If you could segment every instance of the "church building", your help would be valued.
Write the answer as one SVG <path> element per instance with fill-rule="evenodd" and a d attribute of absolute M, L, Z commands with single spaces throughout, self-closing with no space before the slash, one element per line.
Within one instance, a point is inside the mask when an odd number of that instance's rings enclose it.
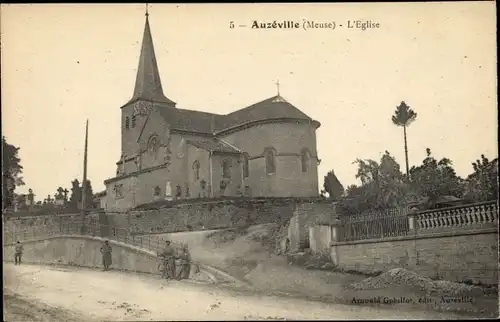
<path fill-rule="evenodd" d="M 318 197 L 318 156 L 316 138 L 316 130 L 321 124 L 309 117 L 279 95 L 265 99 L 252 105 L 225 115 L 182 109 L 172 100 L 166 97 L 163 91 L 153 44 L 148 14 L 146 19 L 133 97 L 121 107 L 121 156 L 117 164 L 116 176 L 105 181 L 106 189 L 105 204 L 107 210 L 123 211 L 139 205 L 159 200 L 201 198 L 217 198 L 223 196 L 274 197 Z"/>

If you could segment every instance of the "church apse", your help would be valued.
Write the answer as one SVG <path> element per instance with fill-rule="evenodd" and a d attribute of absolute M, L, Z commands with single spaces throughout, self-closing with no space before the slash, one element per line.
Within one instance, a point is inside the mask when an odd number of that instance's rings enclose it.
<path fill-rule="evenodd" d="M 316 145 L 315 128 L 307 122 L 278 122 L 257 125 L 235 132 L 223 137 L 224 140 L 238 147 L 248 155 L 249 160 L 248 164 L 249 168 L 248 178 L 244 178 L 244 184 L 250 187 L 254 196 L 291 197 L 315 197 L 319 195 L 317 173 L 318 159 Z M 302 151 L 308 151 L 308 160 L 307 171 L 302 171 Z M 272 152 L 272 162 L 268 157 L 268 152 Z M 270 165 L 273 169 L 270 172 Z M 269 165 L 270 161 L 274 164 Z"/>

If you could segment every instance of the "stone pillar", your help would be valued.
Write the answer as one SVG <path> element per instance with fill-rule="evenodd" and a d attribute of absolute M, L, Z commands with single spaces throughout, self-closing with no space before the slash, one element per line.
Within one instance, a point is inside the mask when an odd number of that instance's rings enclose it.
<path fill-rule="evenodd" d="M 339 241 L 339 231 L 341 228 L 341 221 L 337 218 L 335 218 L 330 225 L 331 231 L 331 244 L 330 255 L 332 262 L 335 266 L 339 266 L 340 262 L 340 258 L 338 250 L 338 246 L 337 244 Z"/>
<path fill-rule="evenodd" d="M 320 253 L 329 256 L 332 239 L 332 226 L 328 224 L 322 223 L 316 223 L 309 227 L 309 238 L 310 248 L 313 253 Z"/>
<path fill-rule="evenodd" d="M 288 230 L 288 234 L 290 241 L 290 251 L 294 251 L 298 250 L 299 246 L 298 227 L 298 218 L 297 214 L 293 214 L 295 215 L 291 218 Z"/>
<path fill-rule="evenodd" d="M 172 192 L 171 181 L 167 181 L 166 183 L 165 192 L 165 200 L 170 200 L 174 199 L 172 197 Z"/>
<path fill-rule="evenodd" d="M 413 207 L 413 208 L 410 209 L 407 215 L 409 223 L 409 231 L 413 233 L 416 233 L 418 226 L 417 228 L 417 224 L 416 219 L 417 209 Z"/>
<path fill-rule="evenodd" d="M 418 212 L 417 208 L 413 207 L 409 211 L 407 215 L 408 219 L 409 227 L 409 231 L 408 235 L 414 237 L 411 245 L 408 250 L 408 254 L 409 258 L 408 266 L 411 268 L 416 266 L 419 265 L 419 256 L 417 248 L 417 239 L 415 238 L 418 232 L 418 227 L 416 219 L 417 212 Z"/>
<path fill-rule="evenodd" d="M 318 226 L 319 225 L 315 224 L 309 226 L 309 246 L 310 250 L 314 253 L 317 253 L 318 251 L 318 246 L 316 243 L 316 236 L 315 236 L 317 232 Z"/>

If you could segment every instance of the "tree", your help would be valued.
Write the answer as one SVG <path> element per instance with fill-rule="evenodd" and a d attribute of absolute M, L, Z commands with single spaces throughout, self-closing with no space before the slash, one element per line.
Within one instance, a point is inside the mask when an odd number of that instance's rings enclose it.
<path fill-rule="evenodd" d="M 324 185 L 323 183 L 324 190 L 321 192 L 324 193 L 324 192 L 328 193 L 330 199 L 334 200 L 338 200 L 344 193 L 344 188 L 336 176 L 334 172 L 334 170 L 330 170 L 324 178 Z"/>
<path fill-rule="evenodd" d="M 55 199 L 58 200 L 64 200 L 64 189 L 62 187 L 58 187 L 57 192 L 54 196 Z"/>
<path fill-rule="evenodd" d="M 82 200 L 82 188 L 78 179 L 75 179 L 72 183 L 71 194 L 69 203 L 71 208 L 76 209 L 78 209 L 80 204 Z M 93 191 L 90 180 L 87 180 L 86 189 L 86 204 L 85 208 L 92 208 L 93 206 Z"/>
<path fill-rule="evenodd" d="M 457 176 L 455 171 L 452 166 L 452 161 L 446 157 L 438 161 L 431 155 L 431 151 L 428 147 L 426 150 L 427 156 L 423 161 L 422 165 L 417 167 L 412 167 L 410 171 L 410 181 L 413 188 L 420 196 L 428 198 L 430 203 L 435 202 L 439 196 L 453 196 L 459 198 L 463 197 L 463 180 Z"/>
<path fill-rule="evenodd" d="M 406 174 L 408 177 L 409 173 L 408 149 L 407 147 L 407 134 L 406 130 L 409 125 L 416 119 L 417 115 L 403 100 L 400 105 L 396 109 L 395 113 L 392 117 L 392 122 L 397 126 L 403 127 L 404 139 L 405 158 L 406 164 Z"/>
<path fill-rule="evenodd" d="M 466 178 L 465 187 L 465 196 L 467 199 L 471 199 L 475 201 L 483 201 L 494 200 L 498 198 L 498 158 L 496 158 L 491 161 L 482 154 L 481 158 L 472 163 L 474 172 Z"/>
<path fill-rule="evenodd" d="M 86 208 L 93 208 L 94 204 L 93 199 L 94 196 L 93 191 L 90 180 L 87 180 L 86 189 Z"/>
<path fill-rule="evenodd" d="M 72 181 L 72 185 L 70 199 L 69 203 L 72 209 L 78 209 L 78 206 L 81 201 L 81 195 L 82 197 L 80 183 L 78 179 L 74 179 L 76 180 Z"/>
<path fill-rule="evenodd" d="M 7 142 L 4 136 L 2 136 L 2 173 L 3 177 L 2 188 L 2 194 L 3 208 L 12 207 L 15 200 L 14 192 L 17 186 L 25 185 L 21 176 L 23 168 L 20 163 L 19 152 L 20 148 L 15 146 L 8 143 Z"/>
<path fill-rule="evenodd" d="M 362 212 L 374 210 L 381 210 L 404 205 L 406 193 L 408 188 L 403 175 L 400 170 L 400 166 L 387 150 L 386 150 L 379 163 L 373 160 L 365 160 L 357 159 L 354 163 L 358 164 L 358 171 L 355 177 L 361 181 L 361 186 L 352 185 L 347 188 L 346 193 L 346 198 L 344 198 L 342 204 L 347 212 Z"/>

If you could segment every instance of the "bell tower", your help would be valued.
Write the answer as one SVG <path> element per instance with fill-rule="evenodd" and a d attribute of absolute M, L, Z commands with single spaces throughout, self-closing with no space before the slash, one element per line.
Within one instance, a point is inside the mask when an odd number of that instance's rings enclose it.
<path fill-rule="evenodd" d="M 151 109 L 157 106 L 161 108 L 175 108 L 177 104 L 164 95 L 154 48 L 149 19 L 149 13 L 146 5 L 145 24 L 142 40 L 142 44 L 139 59 L 134 90 L 132 97 L 126 104 L 121 107 L 121 133 L 122 139 L 121 150 L 127 159 L 135 154 L 138 148 L 137 143 L 137 139 Z"/>

